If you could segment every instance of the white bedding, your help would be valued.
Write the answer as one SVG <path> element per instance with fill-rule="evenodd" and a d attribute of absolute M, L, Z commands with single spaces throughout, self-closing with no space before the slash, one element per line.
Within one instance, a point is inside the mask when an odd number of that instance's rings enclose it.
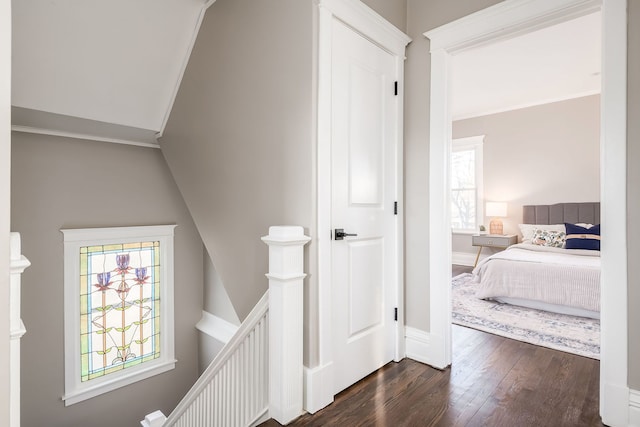
<path fill-rule="evenodd" d="M 600 307 L 600 257 L 597 251 L 559 249 L 529 244 L 518 244 L 484 259 L 473 271 L 478 287 L 476 294 L 479 298 L 486 299 L 504 300 L 510 303 L 536 307 L 542 304 L 544 309 L 598 318 Z M 569 309 L 563 311 L 563 306 Z"/>

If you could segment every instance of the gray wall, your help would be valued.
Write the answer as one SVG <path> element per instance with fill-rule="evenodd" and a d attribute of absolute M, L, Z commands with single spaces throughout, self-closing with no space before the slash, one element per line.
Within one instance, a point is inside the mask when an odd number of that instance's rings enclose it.
<path fill-rule="evenodd" d="M 406 31 L 407 15 L 407 0 L 363 0 L 361 1 L 382 16 L 392 24 L 402 31 Z"/>
<path fill-rule="evenodd" d="M 640 181 L 640 121 L 640 1 L 633 0 L 629 2 L 628 57 L 628 98 L 627 102 L 628 114 L 628 135 L 627 168 L 628 232 L 628 282 L 629 290 L 628 295 L 629 311 L 629 385 L 636 390 L 640 390 L 640 336 L 640 312 L 638 305 L 640 301 L 640 277 L 632 268 L 640 259 L 640 247 L 635 243 L 640 241 L 640 198 L 638 188 Z"/>
<path fill-rule="evenodd" d="M 201 234 L 204 243 L 239 318 L 243 320 L 267 289 L 267 246 L 259 239 L 268 233 L 268 226 L 291 224 L 304 226 L 308 235 L 314 236 L 313 130 L 312 39 L 312 0 L 218 0 L 207 11 L 161 143 L 165 157 Z M 310 336 L 316 336 L 312 330 L 317 324 L 317 291 L 314 262 L 314 243 L 307 246 L 307 264 L 304 271 L 311 273 L 305 284 L 305 361 L 313 366 Z"/>
<path fill-rule="evenodd" d="M 423 33 L 499 2 L 495 0 L 452 1 L 448 0 L 407 0 L 407 31 L 412 40 L 408 47 L 405 68 L 405 138 L 404 145 L 405 211 L 405 305 L 407 325 L 423 330 L 429 330 L 429 205 L 429 125 L 430 69 L 429 42 Z"/>
<path fill-rule="evenodd" d="M 159 150 L 121 145 L 18 133 L 12 133 L 12 230 L 22 233 L 23 252 L 33 264 L 24 272 L 22 284 L 22 317 L 28 331 L 22 340 L 22 425 L 26 427 L 113 426 L 135 426 L 147 414 L 159 408 L 168 415 L 198 376 L 197 335 L 194 326 L 200 318 L 202 306 L 202 242 L 186 207 Z M 67 407 L 60 399 L 64 392 L 63 351 L 63 237 L 60 228 L 77 228 L 171 224 L 177 224 L 175 231 L 175 348 L 177 361 L 176 369 Z M 126 193 L 129 200 L 121 209 L 116 201 Z"/>
<path fill-rule="evenodd" d="M 207 12 L 163 137 L 160 141 L 166 159 L 198 227 L 208 252 L 239 318 L 243 320 L 267 288 L 267 247 L 260 240 L 270 225 L 293 224 L 304 226 L 307 235 L 315 237 L 314 127 L 315 91 L 313 84 L 313 0 L 218 0 Z M 318 333 L 316 250 L 313 240 L 306 248 L 305 270 L 309 275 L 305 282 L 304 309 L 305 365 L 316 366 Z M 405 27 L 406 1 L 366 0 L 367 4 L 398 26 Z"/>
<path fill-rule="evenodd" d="M 485 134 L 483 149 L 484 199 L 490 201 L 508 201 L 508 217 L 503 219 L 504 232 L 508 234 L 519 234 L 518 224 L 522 223 L 522 206 L 526 204 L 548 204 L 562 202 L 591 202 L 600 200 L 600 95 L 596 95 L 453 122 L 453 139 Z M 477 252 L 477 248 L 471 248 L 471 235 L 456 235 L 451 249 L 455 252 Z M 488 229 L 489 218 L 485 218 L 483 222 Z"/>

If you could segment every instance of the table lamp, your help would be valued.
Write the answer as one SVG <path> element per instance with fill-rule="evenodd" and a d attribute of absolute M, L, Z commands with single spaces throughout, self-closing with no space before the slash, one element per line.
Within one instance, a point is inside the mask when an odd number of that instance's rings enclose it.
<path fill-rule="evenodd" d="M 503 235 L 503 225 L 502 221 L 500 217 L 507 217 L 507 202 L 486 202 L 486 217 L 492 217 L 490 224 L 490 234 Z"/>

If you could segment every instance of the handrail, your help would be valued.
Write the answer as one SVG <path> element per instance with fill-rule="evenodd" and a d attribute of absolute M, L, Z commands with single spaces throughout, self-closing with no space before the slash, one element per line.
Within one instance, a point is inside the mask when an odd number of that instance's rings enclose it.
<path fill-rule="evenodd" d="M 233 425 L 246 426 L 259 417 L 268 410 L 268 369 L 267 358 L 262 356 L 256 374 L 262 373 L 262 378 L 253 378 L 252 381 L 258 385 L 258 389 L 253 391 L 259 395 L 252 396 L 255 414 L 250 414 L 245 411 L 247 420 L 241 420 L 237 414 L 222 414 L 218 412 L 225 409 L 210 407 L 209 403 L 204 403 L 204 408 L 199 408 L 207 414 L 189 414 L 188 412 L 194 405 L 232 358 L 237 354 L 256 329 L 260 329 L 256 342 L 258 355 L 266 355 L 268 351 L 268 290 L 242 323 L 235 335 L 214 359 L 204 372 L 166 420 L 163 426 L 180 426 L 185 417 L 193 416 L 208 423 L 203 425 L 212 426 L 217 424 L 210 421 L 204 421 L 204 417 L 209 416 L 234 421 L 223 425 Z M 241 402 L 231 402 L 231 406 L 239 406 Z M 241 399 L 245 398 L 238 392 L 235 397 Z M 228 394 L 228 390 L 218 393 L 222 395 Z M 201 425 L 197 424 L 183 424 L 185 425 Z"/>

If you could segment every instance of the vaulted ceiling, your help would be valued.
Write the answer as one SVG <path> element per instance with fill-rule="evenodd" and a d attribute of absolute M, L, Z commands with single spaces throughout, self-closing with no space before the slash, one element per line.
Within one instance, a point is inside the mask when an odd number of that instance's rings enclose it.
<path fill-rule="evenodd" d="M 119 129 L 115 133 L 124 139 L 143 139 L 162 131 L 171 107 L 205 9 L 205 0 L 37 0 L 21 1 L 13 0 L 13 20 L 12 103 L 15 108 L 14 125 L 41 127 L 80 128 L 84 131 L 100 126 L 100 122 L 114 125 Z M 112 128 L 104 132 L 114 133 Z"/>
<path fill-rule="evenodd" d="M 73 134 L 118 142 L 130 142 L 157 146 L 156 135 L 162 134 L 205 11 L 214 0 L 110 0 L 35 0 L 23 1 L 13 0 L 13 77 L 12 96 L 14 129 L 27 131 L 46 129 L 48 133 Z M 596 93 L 600 92 L 600 14 L 594 14 L 505 41 L 456 55 L 453 70 L 453 117 L 458 119 Z"/>

